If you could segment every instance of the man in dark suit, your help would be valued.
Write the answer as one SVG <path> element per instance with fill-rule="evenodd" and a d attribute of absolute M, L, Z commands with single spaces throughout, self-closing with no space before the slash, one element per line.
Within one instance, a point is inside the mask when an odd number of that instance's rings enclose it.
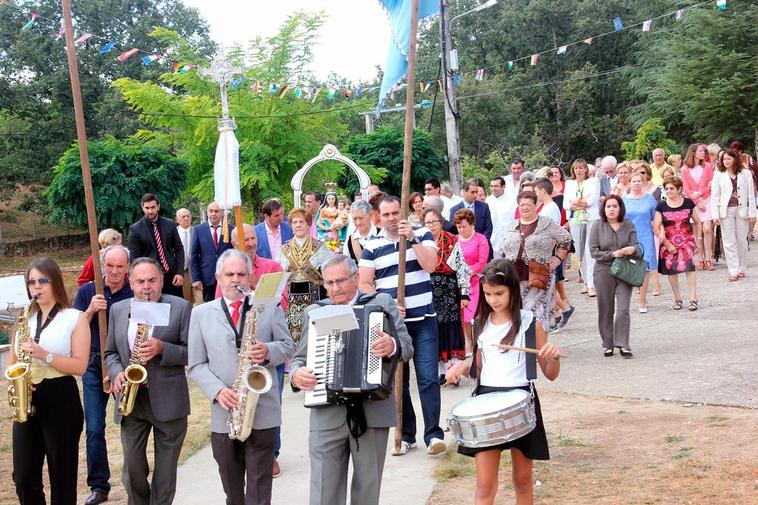
<path fill-rule="evenodd" d="M 262 209 L 264 216 L 264 221 L 255 226 L 255 231 L 258 243 L 257 250 L 257 255 L 263 258 L 276 260 L 280 247 L 293 237 L 292 230 L 284 219 L 284 208 L 282 203 L 276 199 L 270 199 L 263 204 Z"/>
<path fill-rule="evenodd" d="M 193 252 L 190 262 L 190 266 L 193 290 L 202 290 L 203 302 L 214 300 L 217 282 L 215 274 L 217 260 L 224 251 L 231 248 L 231 244 L 224 240 L 224 233 L 222 227 L 222 211 L 216 202 L 211 202 L 207 207 L 208 222 L 198 224 L 194 228 L 194 236 L 191 248 Z M 226 237 L 231 237 L 231 232 L 227 229 Z"/>
<path fill-rule="evenodd" d="M 488 240 L 491 238 L 493 227 L 489 206 L 483 201 L 476 200 L 479 190 L 479 186 L 475 180 L 471 179 L 465 182 L 463 186 L 463 197 L 464 201 L 451 208 L 450 215 L 450 219 L 454 222 L 454 214 L 459 210 L 467 208 L 473 211 L 476 219 L 475 226 L 475 231 L 485 235 Z"/>
<path fill-rule="evenodd" d="M 105 359 L 114 393 L 120 395 L 126 383 L 124 371 L 133 356 L 137 357 L 147 372 L 147 387 L 138 386 L 133 411 L 127 416 L 122 416 L 116 403 L 115 422 L 121 426 L 121 439 L 124 457 L 122 480 L 131 505 L 171 504 L 175 495 L 178 459 L 187 429 L 187 418 L 190 412 L 189 392 L 185 372 L 188 359 L 187 347 L 191 305 L 181 297 L 161 294 L 163 279 L 161 267 L 155 259 L 143 257 L 133 261 L 129 273 L 129 281 L 136 300 L 170 304 L 170 312 L 168 326 L 152 326 L 144 343 L 135 346 L 137 323 L 130 318 L 131 299 L 121 301 L 111 307 L 108 336 L 105 352 Z M 151 469 L 147 461 L 146 448 L 152 430 L 155 449 L 155 463 L 152 468 L 152 482 L 147 481 Z"/>
<path fill-rule="evenodd" d="M 128 235 L 127 246 L 130 252 L 130 259 L 133 263 L 136 258 L 147 257 L 155 259 L 161 268 L 163 275 L 163 292 L 179 297 L 183 296 L 182 287 L 184 280 L 183 274 L 185 263 L 184 249 L 176 225 L 172 220 L 159 216 L 160 206 L 159 198 L 154 193 L 147 193 L 142 197 L 141 204 L 144 217 L 130 226 Z"/>
<path fill-rule="evenodd" d="M 397 424 L 394 392 L 389 398 L 379 401 L 364 401 L 362 405 L 367 425 L 366 432 L 357 439 L 352 437 L 348 426 L 345 406 L 334 404 L 312 408 L 310 415 L 309 455 L 310 459 L 310 505 L 344 505 L 346 501 L 346 491 L 349 460 L 352 459 L 353 467 L 350 502 L 354 504 L 378 505 L 384 463 L 387 447 L 389 428 Z M 309 311 L 327 304 L 343 305 L 370 304 L 379 305 L 389 314 L 394 327 L 391 334 L 380 332 L 381 337 L 372 347 L 373 356 L 384 358 L 398 355 L 405 362 L 413 356 L 413 348 L 411 339 L 393 298 L 385 293 L 367 295 L 358 290 L 358 267 L 352 259 L 343 255 L 336 255 L 322 265 L 324 283 L 329 299 L 307 307 L 304 316 L 303 328 L 309 328 Z M 312 390 L 317 380 L 312 369 L 306 368 L 308 340 L 308 332 L 303 331 L 298 351 L 290 364 L 293 389 Z"/>
<path fill-rule="evenodd" d="M 247 255 L 236 249 L 225 251 L 220 257 L 217 278 L 223 296 L 193 309 L 189 334 L 189 376 L 211 402 L 211 447 L 229 504 L 268 505 L 271 501 L 276 428 L 281 425 L 281 409 L 276 366 L 283 363 L 294 355 L 295 348 L 282 310 L 276 306 L 266 307 L 255 321 L 255 344 L 251 347 L 250 356 L 253 362 L 266 368 L 271 378 L 271 388 L 258 396 L 250 435 L 243 441 L 230 439 L 228 426 L 229 410 L 239 404 L 239 392 L 231 389 L 238 374 L 240 352 L 245 324 L 253 315 L 247 303 L 242 303 L 245 296 L 234 287 L 239 284 L 245 291 L 251 290 L 252 262 Z M 247 401 L 253 400 L 249 394 Z"/>

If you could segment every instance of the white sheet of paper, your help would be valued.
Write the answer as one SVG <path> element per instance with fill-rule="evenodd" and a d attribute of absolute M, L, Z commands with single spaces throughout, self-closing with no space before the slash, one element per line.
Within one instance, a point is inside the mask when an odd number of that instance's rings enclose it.
<path fill-rule="evenodd" d="M 282 294 L 287 284 L 287 281 L 291 274 L 287 272 L 273 272 L 261 276 L 258 280 L 256 289 L 252 298 L 252 304 L 257 307 L 275 306 L 276 304 L 280 303 Z"/>
<path fill-rule="evenodd" d="M 26 287 L 24 275 L 13 276 L 0 278 L 0 310 L 9 310 L 21 308 L 29 303 L 29 299 Z"/>
<path fill-rule="evenodd" d="M 131 299 L 131 312 L 130 319 L 137 323 L 149 323 L 155 326 L 166 326 L 169 324 L 170 312 L 171 307 L 169 303 L 162 303 L 148 302 Z"/>
<path fill-rule="evenodd" d="M 351 305 L 328 305 L 315 309 L 309 312 L 309 319 L 315 326 L 318 335 L 325 335 L 331 333 L 332 330 L 345 331 L 355 330 L 360 328 Z"/>

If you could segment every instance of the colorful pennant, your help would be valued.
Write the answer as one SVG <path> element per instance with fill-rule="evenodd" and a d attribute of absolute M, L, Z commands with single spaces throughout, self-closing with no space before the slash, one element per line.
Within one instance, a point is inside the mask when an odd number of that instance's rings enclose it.
<path fill-rule="evenodd" d="M 531 66 L 535 66 L 537 63 L 539 55 L 539 53 L 536 53 L 531 56 L 530 63 Z"/>
<path fill-rule="evenodd" d="M 727 0 L 717 0 L 716 4 L 718 8 L 722 10 L 726 10 L 727 8 Z"/>
<path fill-rule="evenodd" d="M 559 55 L 566 54 L 568 45 L 563 45 L 558 48 L 557 53 Z"/>
<path fill-rule="evenodd" d="M 319 87 L 317 88 L 316 89 L 314 95 L 311 101 L 311 103 L 315 103 L 315 102 L 321 91 L 321 88 Z"/>
<path fill-rule="evenodd" d="M 484 79 L 485 71 L 484 69 L 479 69 L 476 71 L 475 78 L 477 81 L 481 81 Z"/>
<path fill-rule="evenodd" d="M 158 54 L 154 54 L 150 55 L 147 55 L 142 58 L 142 62 L 144 65 L 148 65 L 154 61 L 158 60 L 161 56 Z"/>
<path fill-rule="evenodd" d="M 613 19 L 613 24 L 615 32 L 616 31 L 621 31 L 624 29 L 622 21 L 620 17 L 617 17 Z"/>
<path fill-rule="evenodd" d="M 647 20 L 643 22 L 642 29 L 643 32 L 648 32 L 651 30 L 652 20 Z"/>
<path fill-rule="evenodd" d="M 32 12 L 30 21 L 23 26 L 21 30 L 27 30 L 31 28 L 37 24 L 37 21 L 38 15 L 36 12 Z"/>
<path fill-rule="evenodd" d="M 590 37 L 586 39 L 585 38 L 584 43 L 588 45 L 592 45 L 593 41 L 593 37 Z"/>
<path fill-rule="evenodd" d="M 58 41 L 64 36 L 65 32 L 65 26 L 61 26 L 55 38 L 56 41 Z"/>
<path fill-rule="evenodd" d="M 115 41 L 109 41 L 98 51 L 102 54 L 103 54 L 107 53 L 114 49 L 117 44 Z"/>
<path fill-rule="evenodd" d="M 237 89 L 241 84 L 245 82 L 246 78 L 243 76 L 241 76 L 231 81 L 230 86 L 231 89 Z"/>
<path fill-rule="evenodd" d="M 132 48 L 122 53 L 117 57 L 120 62 L 124 62 L 139 52 L 139 48 Z"/>
<path fill-rule="evenodd" d="M 74 43 L 75 45 L 84 44 L 87 40 L 93 36 L 93 34 L 91 33 L 84 33 L 84 34 L 75 40 Z"/>
<path fill-rule="evenodd" d="M 283 98 L 286 94 L 289 91 L 290 87 L 289 85 L 284 85 L 281 89 L 278 94 L 278 98 Z"/>
<path fill-rule="evenodd" d="M 514 66 L 514 62 L 511 60 L 512 61 L 508 61 L 506 65 L 508 70 L 512 70 Z"/>
<path fill-rule="evenodd" d="M 335 90 L 333 89 L 329 89 L 327 94 L 326 98 L 331 101 L 334 97 L 335 93 Z"/>
<path fill-rule="evenodd" d="M 682 18 L 684 11 L 684 9 L 678 9 L 675 14 L 675 18 L 676 20 L 680 20 Z"/>

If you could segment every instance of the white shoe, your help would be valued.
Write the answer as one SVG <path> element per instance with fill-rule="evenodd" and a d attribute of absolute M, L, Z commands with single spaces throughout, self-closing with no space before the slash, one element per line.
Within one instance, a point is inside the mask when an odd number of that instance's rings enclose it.
<path fill-rule="evenodd" d="M 446 450 L 446 445 L 444 441 L 438 438 L 432 438 L 428 446 L 426 451 L 428 455 L 438 455 L 444 453 Z"/>
<path fill-rule="evenodd" d="M 411 450 L 416 449 L 417 445 L 416 443 L 410 443 L 402 440 L 401 444 L 400 449 L 396 451 L 394 447 L 391 453 L 393 456 L 400 456 L 405 455 Z"/>

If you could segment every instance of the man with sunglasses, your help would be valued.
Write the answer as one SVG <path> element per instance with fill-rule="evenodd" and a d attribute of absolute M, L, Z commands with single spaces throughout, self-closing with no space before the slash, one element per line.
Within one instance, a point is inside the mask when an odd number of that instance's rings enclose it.
<path fill-rule="evenodd" d="M 132 297 L 133 293 L 126 276 L 129 266 L 129 249 L 120 245 L 112 245 L 105 248 L 102 253 L 104 291 L 102 295 L 96 293 L 95 281 L 91 281 L 78 288 L 73 307 L 83 312 L 90 324 L 91 338 L 90 352 L 87 370 L 82 377 L 84 405 L 84 415 L 86 427 L 87 484 L 92 494 L 84 501 L 85 505 L 95 505 L 107 501 L 111 486 L 109 482 L 110 473 L 105 434 L 105 422 L 107 405 L 110 394 L 104 391 L 100 353 L 100 337 L 98 311 L 105 311 L 107 322 L 110 316 L 110 309 L 113 304 Z"/>
<path fill-rule="evenodd" d="M 310 415 L 309 455 L 310 461 L 310 505 L 342 505 L 346 503 L 347 480 L 349 460 L 353 461 L 353 474 L 350 493 L 351 503 L 378 504 L 384 462 L 387 448 L 389 428 L 397 424 L 394 393 L 389 398 L 379 401 L 364 401 L 362 405 L 367 425 L 366 431 L 358 438 L 353 438 L 347 423 L 346 406 L 336 404 L 312 408 Z M 323 282 L 329 298 L 309 307 L 304 312 L 303 328 L 308 328 L 309 311 L 324 305 L 379 305 L 389 314 L 394 331 L 390 334 L 379 331 L 381 337 L 372 347 L 373 356 L 384 358 L 398 354 L 403 361 L 407 361 L 413 356 L 413 346 L 408 332 L 392 297 L 383 293 L 365 294 L 358 290 L 359 278 L 358 267 L 352 259 L 344 255 L 336 255 L 322 264 Z M 305 331 L 300 342 L 300 347 L 291 363 L 292 390 L 313 390 L 317 381 L 312 369 L 306 367 L 308 336 Z"/>

